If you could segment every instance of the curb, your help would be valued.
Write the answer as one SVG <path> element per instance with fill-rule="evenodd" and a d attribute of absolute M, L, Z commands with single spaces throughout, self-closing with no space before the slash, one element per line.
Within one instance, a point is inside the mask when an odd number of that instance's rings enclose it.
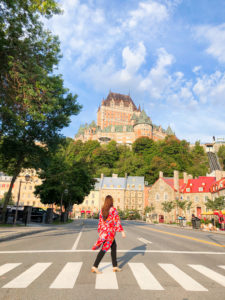
<path fill-rule="evenodd" d="M 218 234 L 225 235 L 225 232 L 215 231 L 209 231 L 198 229 L 194 229 L 191 227 L 183 227 L 170 225 L 164 224 L 154 224 L 159 226 L 170 227 L 175 228 L 183 230 L 185 229 L 194 231 L 195 232 L 205 232 L 209 233 Z"/>
<path fill-rule="evenodd" d="M 45 232 L 53 230 L 52 227 L 51 229 L 41 230 L 37 230 L 30 232 L 26 232 L 13 235 L 6 237 L 0 238 L 0 243 L 2 242 L 11 240 L 26 236 L 33 235 L 31 234 L 36 234 L 41 232 Z"/>

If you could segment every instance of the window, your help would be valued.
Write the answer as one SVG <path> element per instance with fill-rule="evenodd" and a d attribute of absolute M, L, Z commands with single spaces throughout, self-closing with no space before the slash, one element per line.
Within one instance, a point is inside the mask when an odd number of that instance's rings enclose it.
<path fill-rule="evenodd" d="M 199 197 L 197 196 L 195 196 L 195 202 L 199 202 Z"/>
<path fill-rule="evenodd" d="M 208 198 L 208 196 L 204 196 L 204 202 L 207 202 Z"/>
<path fill-rule="evenodd" d="M 93 192 L 92 197 L 93 198 L 95 198 L 95 194 Z"/>
<path fill-rule="evenodd" d="M 92 200 L 92 205 L 94 205 L 94 200 Z"/>
<path fill-rule="evenodd" d="M 186 188 L 186 192 L 190 192 L 190 188 Z"/>
<path fill-rule="evenodd" d="M 203 191 L 203 187 L 199 187 L 198 190 L 200 192 L 202 192 Z"/>
<path fill-rule="evenodd" d="M 158 201 L 160 200 L 160 195 L 157 193 L 155 197 L 155 200 Z"/>
<path fill-rule="evenodd" d="M 29 186 L 29 189 L 32 190 L 32 186 Z"/>
<path fill-rule="evenodd" d="M 88 200 L 86 200 L 86 205 L 88 205 Z"/>
<path fill-rule="evenodd" d="M 164 196 L 164 200 L 167 201 L 168 199 L 168 195 L 165 191 Z"/>

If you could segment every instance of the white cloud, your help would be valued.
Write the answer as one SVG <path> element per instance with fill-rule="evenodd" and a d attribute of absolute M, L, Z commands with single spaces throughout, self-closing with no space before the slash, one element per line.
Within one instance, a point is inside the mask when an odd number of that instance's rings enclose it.
<path fill-rule="evenodd" d="M 154 22 L 158 22 L 156 23 L 163 21 L 168 18 L 169 14 L 166 6 L 155 1 L 151 1 L 141 2 L 140 2 L 137 9 L 129 12 L 129 16 L 128 20 L 124 23 L 124 25 L 132 28 L 136 26 L 141 22 L 145 21 L 146 20 L 149 22 L 153 23 Z"/>
<path fill-rule="evenodd" d="M 206 48 L 206 52 L 214 57 L 220 62 L 225 63 L 225 23 L 222 24 L 217 26 L 208 26 L 210 25 L 204 26 L 200 26 L 196 28 L 196 34 L 198 38 L 202 38 L 207 41 L 209 45 L 207 49 Z"/>

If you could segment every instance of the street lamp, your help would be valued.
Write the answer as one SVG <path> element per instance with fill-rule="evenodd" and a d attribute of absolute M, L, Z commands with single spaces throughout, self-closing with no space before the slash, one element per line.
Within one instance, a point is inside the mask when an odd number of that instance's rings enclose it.
<path fill-rule="evenodd" d="M 17 201 L 15 214 L 14 221 L 14 225 L 16 224 L 18 212 L 18 208 L 20 199 L 21 185 L 23 183 L 26 183 L 30 181 L 31 176 L 28 174 L 26 174 L 25 177 L 25 182 L 23 182 L 21 179 L 19 182 L 19 188 Z"/>

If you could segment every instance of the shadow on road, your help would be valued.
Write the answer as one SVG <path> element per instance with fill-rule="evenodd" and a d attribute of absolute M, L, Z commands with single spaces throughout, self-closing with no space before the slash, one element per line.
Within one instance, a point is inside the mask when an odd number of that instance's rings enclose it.
<path fill-rule="evenodd" d="M 118 258 L 119 267 L 121 268 L 125 265 L 136 256 L 141 254 L 143 257 L 145 254 L 145 252 L 128 252 L 123 255 L 123 256 Z M 147 249 L 147 245 L 145 244 L 142 245 L 137 247 L 136 247 L 130 250 L 139 251 L 137 250 L 145 251 Z"/>

